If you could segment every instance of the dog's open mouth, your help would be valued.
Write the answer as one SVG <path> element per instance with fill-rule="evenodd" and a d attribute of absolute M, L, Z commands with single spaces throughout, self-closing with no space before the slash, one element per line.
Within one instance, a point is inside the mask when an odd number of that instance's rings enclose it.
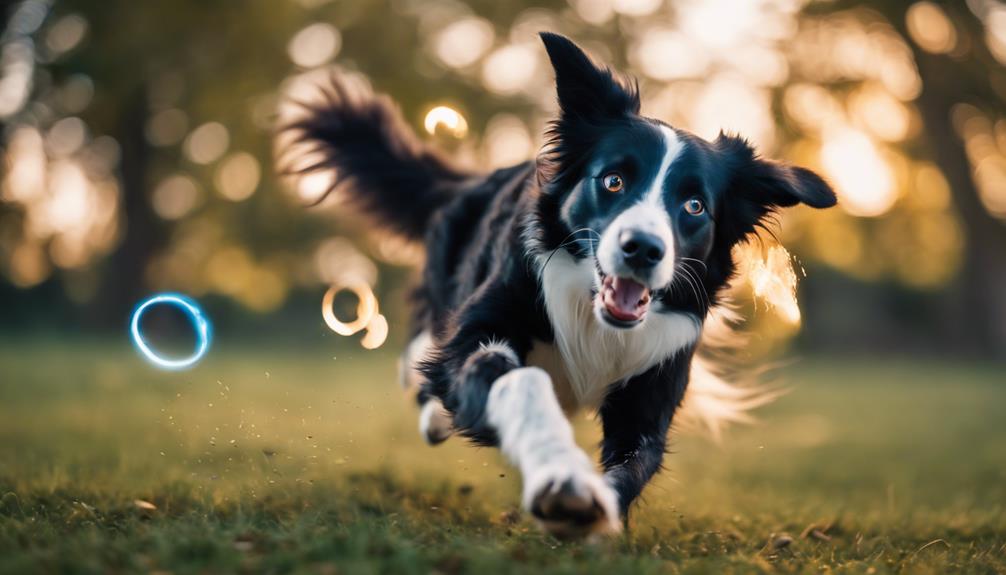
<path fill-rule="evenodd" d="M 632 326 L 642 321 L 650 307 L 651 298 L 650 289 L 633 279 L 604 275 L 602 279 L 600 294 L 602 304 L 607 315 L 614 323 Z"/>

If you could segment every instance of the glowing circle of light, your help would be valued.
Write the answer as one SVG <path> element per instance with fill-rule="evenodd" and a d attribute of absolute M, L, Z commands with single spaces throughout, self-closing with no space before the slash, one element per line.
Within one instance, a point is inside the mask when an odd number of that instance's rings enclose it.
<path fill-rule="evenodd" d="M 209 348 L 211 337 L 211 328 L 209 322 L 196 302 L 184 295 L 167 293 L 153 296 L 140 303 L 132 314 L 130 330 L 133 341 L 139 351 L 149 360 L 156 365 L 165 369 L 179 370 L 191 367 L 205 355 Z M 195 330 L 197 341 L 195 350 L 191 355 L 179 359 L 165 358 L 152 349 L 142 336 L 140 322 L 143 315 L 149 308 L 162 304 L 175 306 L 185 314 L 191 322 Z"/>
<path fill-rule="evenodd" d="M 368 284 L 363 281 L 352 281 L 331 286 L 324 296 L 322 303 L 322 312 L 325 323 L 333 331 L 342 336 L 351 336 L 367 327 L 378 311 L 377 300 Z M 343 290 L 351 291 L 358 299 L 356 319 L 350 322 L 343 322 L 336 317 L 333 308 L 335 296 Z"/>

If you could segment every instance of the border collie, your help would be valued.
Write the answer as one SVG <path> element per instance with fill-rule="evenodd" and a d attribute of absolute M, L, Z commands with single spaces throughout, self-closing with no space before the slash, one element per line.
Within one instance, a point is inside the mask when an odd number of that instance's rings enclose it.
<path fill-rule="evenodd" d="M 559 112 L 547 131 L 547 143 L 537 159 L 487 174 L 459 170 L 415 137 L 387 96 L 376 96 L 357 79 L 335 71 L 321 86 L 318 102 L 294 102 L 296 111 L 281 122 L 277 142 L 280 173 L 297 176 L 325 170 L 335 174 L 331 188 L 379 223 L 409 239 L 426 242 L 426 263 L 415 296 L 414 337 L 404 356 L 405 379 L 418 386 L 421 431 L 431 444 L 457 433 L 480 445 L 498 446 L 523 475 L 523 505 L 550 533 L 564 537 L 618 532 L 631 505 L 662 463 L 668 431 L 690 383 L 700 386 L 701 365 L 695 356 L 707 315 L 736 270 L 731 248 L 749 238 L 777 209 L 802 203 L 818 209 L 834 206 L 837 197 L 821 177 L 805 169 L 761 159 L 743 138 L 722 134 L 712 142 L 641 114 L 637 85 L 596 64 L 569 39 L 549 32 L 540 34 L 555 72 Z M 601 473 L 577 444 L 565 414 L 578 408 L 597 410 L 602 426 Z M 735 418 L 746 407 L 728 385 L 686 402 L 708 419 Z"/>

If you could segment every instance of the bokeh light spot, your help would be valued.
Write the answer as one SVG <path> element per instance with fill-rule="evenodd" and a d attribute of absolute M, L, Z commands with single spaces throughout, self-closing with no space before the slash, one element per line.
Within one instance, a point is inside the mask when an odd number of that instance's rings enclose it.
<path fill-rule="evenodd" d="M 945 12 L 940 6 L 928 1 L 914 3 L 906 12 L 906 22 L 909 34 L 914 42 L 926 51 L 931 53 L 940 54 L 947 53 L 953 50 L 956 44 L 956 30 Z"/>
<path fill-rule="evenodd" d="M 424 119 L 424 127 L 427 132 L 432 135 L 437 133 L 438 129 L 442 129 L 451 135 L 456 138 L 462 138 L 467 134 L 468 126 L 467 120 L 457 111 L 447 106 L 436 106 L 427 113 Z"/>
<path fill-rule="evenodd" d="M 203 165 L 211 163 L 220 158 L 228 149 L 230 142 L 229 132 L 225 126 L 218 122 L 208 122 L 196 128 L 187 138 L 184 145 L 185 154 L 192 162 Z"/>
<path fill-rule="evenodd" d="M 841 206 L 852 215 L 868 217 L 875 217 L 883 214 L 891 208 L 897 199 L 894 177 L 890 168 L 884 161 L 872 140 L 866 135 L 856 130 L 845 128 L 836 131 L 826 138 L 821 151 L 821 160 L 827 174 L 837 187 Z"/>
<path fill-rule="evenodd" d="M 249 198 L 255 191 L 260 181 L 261 171 L 258 160 L 248 152 L 237 152 L 224 159 L 217 170 L 215 176 L 215 184 L 220 194 L 227 199 L 236 202 Z"/>
<path fill-rule="evenodd" d="M 434 45 L 434 50 L 438 59 L 451 68 L 460 68 L 468 66 L 476 62 L 492 45 L 494 38 L 493 26 L 487 20 L 477 17 L 466 17 L 447 26 L 437 35 Z"/>
<path fill-rule="evenodd" d="M 162 218 L 168 220 L 176 220 L 182 218 L 194 209 L 200 198 L 200 191 L 198 186 L 192 178 L 183 174 L 177 174 L 164 179 L 155 189 L 152 196 L 152 205 L 155 212 Z"/>
<path fill-rule="evenodd" d="M 320 22 L 307 26 L 294 35 L 290 41 L 287 48 L 288 55 L 296 65 L 306 68 L 319 66 L 331 60 L 338 52 L 341 47 L 341 35 L 335 27 L 328 23 Z"/>

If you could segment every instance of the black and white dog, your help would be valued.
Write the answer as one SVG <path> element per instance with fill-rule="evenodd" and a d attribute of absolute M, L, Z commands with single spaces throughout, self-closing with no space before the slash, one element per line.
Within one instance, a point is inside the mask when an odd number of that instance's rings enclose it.
<path fill-rule="evenodd" d="M 662 463 L 668 431 L 698 363 L 693 360 L 707 314 L 736 270 L 730 250 L 745 240 L 777 209 L 802 203 L 821 209 L 836 204 L 835 194 L 821 178 L 808 170 L 761 159 L 743 138 L 721 135 L 711 142 L 641 115 L 637 87 L 596 64 L 569 39 L 547 32 L 541 35 L 555 71 L 560 114 L 551 124 L 539 159 L 486 174 L 472 174 L 455 168 L 414 136 L 389 100 L 339 72 L 321 87 L 321 102 L 299 102 L 299 112 L 283 124 L 279 134 L 280 168 L 289 175 L 334 170 L 333 189 L 389 228 L 426 245 L 426 264 L 416 295 L 415 337 L 404 355 L 406 378 L 420 385 L 421 429 L 432 444 L 456 432 L 479 444 L 498 446 L 523 474 L 523 506 L 551 533 L 566 536 L 618 532 L 630 506 Z M 603 429 L 601 474 L 577 444 L 564 413 L 579 407 L 598 410 Z M 700 401 L 705 417 L 732 417 L 729 392 L 725 402 Z"/>

